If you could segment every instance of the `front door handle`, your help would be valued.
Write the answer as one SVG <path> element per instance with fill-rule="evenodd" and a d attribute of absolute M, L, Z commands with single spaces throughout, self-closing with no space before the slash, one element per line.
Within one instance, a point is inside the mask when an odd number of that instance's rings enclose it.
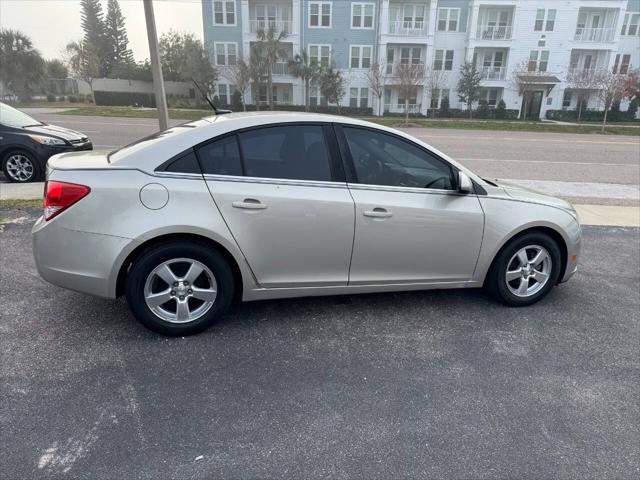
<path fill-rule="evenodd" d="M 232 206 L 235 208 L 254 210 L 262 210 L 267 208 L 267 205 L 263 204 L 259 200 L 251 198 L 247 198 L 242 201 L 236 201 L 232 202 Z"/>
<path fill-rule="evenodd" d="M 363 212 L 363 215 L 368 217 L 381 218 L 388 218 L 392 216 L 393 214 L 384 208 L 377 207 L 372 210 L 367 210 Z"/>

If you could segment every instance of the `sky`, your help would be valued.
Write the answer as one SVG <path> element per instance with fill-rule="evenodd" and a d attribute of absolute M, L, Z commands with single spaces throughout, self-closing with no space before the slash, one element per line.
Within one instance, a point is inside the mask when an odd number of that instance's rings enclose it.
<path fill-rule="evenodd" d="M 34 45 L 46 59 L 64 58 L 64 49 L 67 43 L 81 38 L 83 34 L 80 23 L 80 0 L 0 0 L 0 28 L 18 29 L 31 38 Z M 201 0 L 154 0 L 154 9 L 158 36 L 172 29 L 193 33 L 201 40 L 203 36 L 201 5 Z M 142 0 L 118 0 L 125 19 L 130 46 L 136 60 L 142 60 L 149 57 L 143 4 Z M 108 0 L 101 0 L 105 14 Z"/>

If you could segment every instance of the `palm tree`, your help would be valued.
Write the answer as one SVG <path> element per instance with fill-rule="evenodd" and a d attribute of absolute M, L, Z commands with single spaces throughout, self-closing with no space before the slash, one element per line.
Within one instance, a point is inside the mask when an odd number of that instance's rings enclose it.
<path fill-rule="evenodd" d="M 296 77 L 300 78 L 304 81 L 305 95 L 305 111 L 309 112 L 310 94 L 310 83 L 317 78 L 320 72 L 319 65 L 315 62 L 310 62 L 307 51 L 303 49 L 300 54 L 296 54 L 294 58 L 288 62 L 291 74 Z"/>
<path fill-rule="evenodd" d="M 273 67 L 278 60 L 287 57 L 287 53 L 282 41 L 287 37 L 284 31 L 277 33 L 274 27 L 266 29 L 258 29 L 257 36 L 258 41 L 256 45 L 258 53 L 265 61 L 267 69 L 267 92 L 270 110 L 274 109 L 273 101 Z"/>

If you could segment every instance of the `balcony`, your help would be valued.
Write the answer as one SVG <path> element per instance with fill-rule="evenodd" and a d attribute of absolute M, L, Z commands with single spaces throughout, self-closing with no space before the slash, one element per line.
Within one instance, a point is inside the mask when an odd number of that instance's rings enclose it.
<path fill-rule="evenodd" d="M 397 62 L 399 63 L 387 63 L 386 68 L 386 74 L 392 76 L 398 76 L 400 65 L 410 65 L 415 67 L 415 72 L 414 77 L 419 78 L 424 75 L 425 71 L 425 67 L 424 63 L 414 63 L 408 64 L 410 63 Z"/>
<path fill-rule="evenodd" d="M 493 25 L 479 25 L 477 29 L 476 36 L 476 40 L 510 40 L 512 37 L 512 25 L 499 26 Z"/>
<path fill-rule="evenodd" d="M 615 32 L 615 28 L 590 28 L 578 27 L 575 32 L 574 41 L 578 42 L 593 43 L 611 42 L 614 40 Z"/>
<path fill-rule="evenodd" d="M 405 112 L 405 103 L 397 103 L 392 104 L 384 104 L 384 110 L 390 112 L 396 113 L 401 112 Z M 420 113 L 421 108 L 421 104 L 412 104 L 411 102 L 408 106 L 408 113 L 413 114 Z"/>
<path fill-rule="evenodd" d="M 389 23 L 388 34 L 393 35 L 411 37 L 417 37 L 426 36 L 427 32 L 426 23 L 423 21 L 390 21 Z"/>
<path fill-rule="evenodd" d="M 290 74 L 289 70 L 289 66 L 288 62 L 286 62 L 280 61 L 282 62 L 277 62 L 273 64 L 272 69 L 272 75 L 277 76 L 281 76 L 288 75 Z"/>
<path fill-rule="evenodd" d="M 581 68 L 570 68 L 567 73 L 566 80 L 570 83 L 577 85 L 584 84 L 586 86 L 593 82 L 601 75 L 609 73 L 609 69 L 595 68 L 591 68 L 587 69 Z M 575 85 L 573 88 L 577 88 Z"/>
<path fill-rule="evenodd" d="M 487 66 L 477 67 L 481 76 L 481 80 L 504 80 L 506 77 L 506 67 Z"/>
<path fill-rule="evenodd" d="M 262 20 L 253 19 L 249 20 L 250 32 L 254 34 L 261 30 L 267 31 L 272 28 L 277 34 L 282 33 L 288 35 L 292 34 L 292 21 L 276 20 Z"/>

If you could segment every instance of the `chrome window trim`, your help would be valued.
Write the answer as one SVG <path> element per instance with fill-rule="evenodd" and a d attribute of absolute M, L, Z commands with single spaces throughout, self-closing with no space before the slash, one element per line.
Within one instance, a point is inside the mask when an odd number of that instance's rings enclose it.
<path fill-rule="evenodd" d="M 384 191 L 399 193 L 437 194 L 440 195 L 463 196 L 478 196 L 474 193 L 461 193 L 454 190 L 413 187 L 392 186 L 352 183 L 347 183 L 347 187 L 350 189 L 357 190 Z"/>
<path fill-rule="evenodd" d="M 270 184 L 297 186 L 330 188 L 347 188 L 347 183 L 345 182 L 322 181 L 287 179 L 264 177 L 239 176 L 208 174 L 203 174 L 202 177 L 207 181 L 219 181 L 228 182 L 247 183 Z"/>
<path fill-rule="evenodd" d="M 202 180 L 204 176 L 200 173 L 195 173 L 173 172 L 161 171 L 157 171 L 152 175 L 156 177 L 167 178 L 174 178 L 185 179 Z"/>

